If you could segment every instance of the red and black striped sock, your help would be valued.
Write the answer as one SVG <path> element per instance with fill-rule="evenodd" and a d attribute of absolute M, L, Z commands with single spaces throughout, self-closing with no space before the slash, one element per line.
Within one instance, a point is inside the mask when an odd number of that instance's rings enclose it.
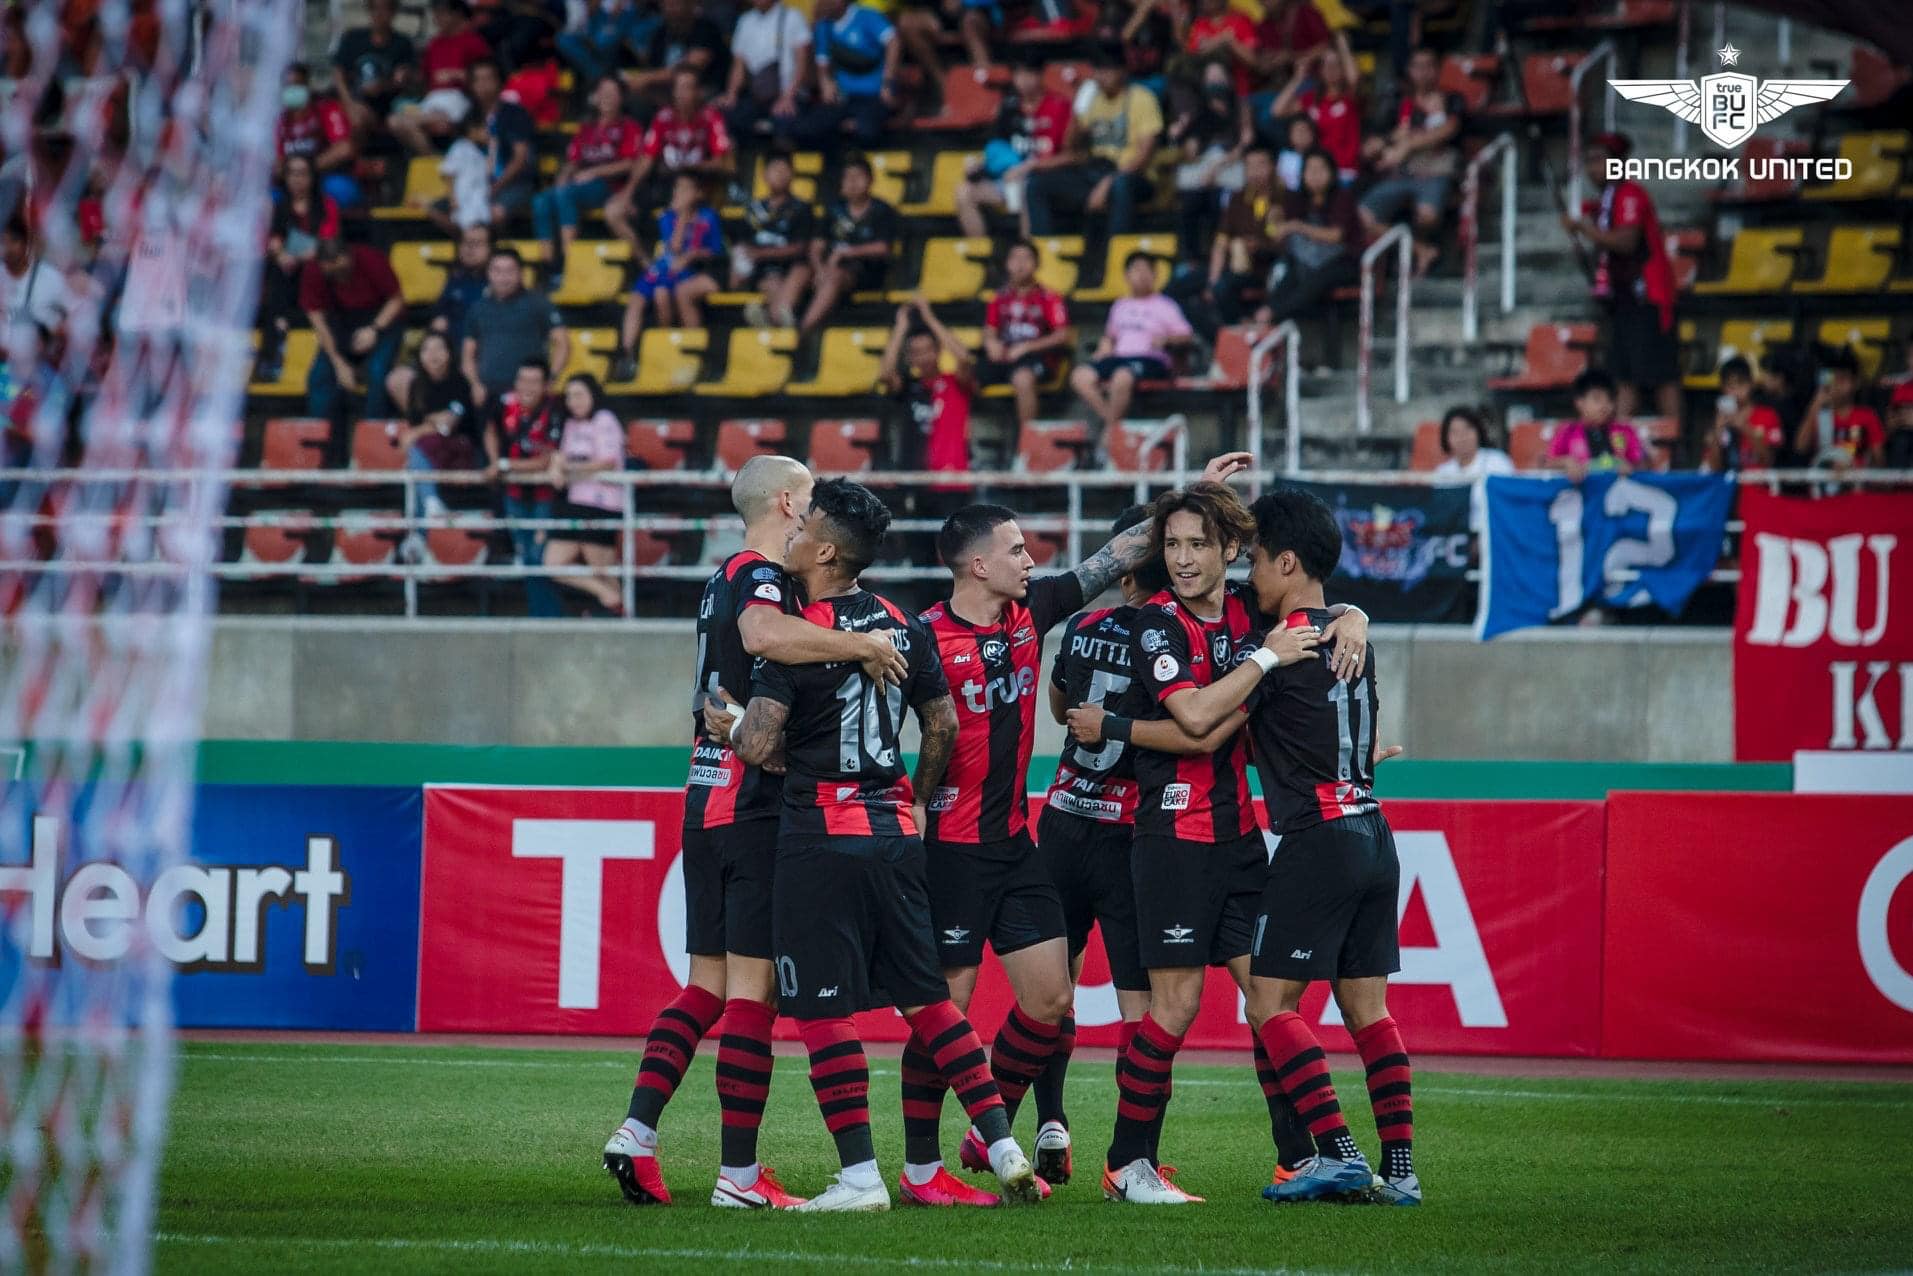
<path fill-rule="evenodd" d="M 1251 1032 L 1258 1081 L 1265 1096 L 1270 1120 L 1272 1137 L 1277 1151 L 1279 1165 L 1285 1169 L 1295 1169 L 1315 1151 L 1313 1141 L 1300 1121 L 1293 1104 L 1284 1092 L 1260 1036 Z"/>
<path fill-rule="evenodd" d="M 1066 1015 L 1058 1026 L 1057 1042 L 1033 1087 L 1037 1108 L 1039 1125 L 1053 1121 L 1069 1127 L 1064 1105 L 1064 1091 L 1067 1072 L 1076 1042 L 1076 1022 L 1073 1015 Z"/>
<path fill-rule="evenodd" d="M 721 1114 L 721 1166 L 748 1167 L 757 1161 L 757 1142 L 773 1071 L 771 1037 L 775 1008 L 749 999 L 732 999 L 726 1003 L 716 1065 L 716 1085 Z"/>
<path fill-rule="evenodd" d="M 1413 1130 L 1411 1064 L 1398 1028 L 1391 1017 L 1384 1017 L 1355 1034 L 1354 1040 L 1365 1066 L 1369 1096 L 1381 1144 L 1381 1174 L 1388 1179 L 1403 1178 L 1413 1173 L 1412 1154 Z"/>
<path fill-rule="evenodd" d="M 1321 1044 L 1298 1013 L 1284 1012 L 1267 1020 L 1260 1035 L 1281 1085 L 1321 1155 L 1350 1162 L 1361 1155 L 1344 1121 Z"/>
<path fill-rule="evenodd" d="M 1041 1075 L 1058 1042 L 1060 1025 L 1044 1023 L 1032 1016 L 1018 1004 L 1013 1004 L 991 1047 L 990 1069 L 1004 1103 L 1008 1120 L 1013 1127 L 1018 1108 L 1030 1087 Z"/>
<path fill-rule="evenodd" d="M 1124 1060 L 1140 1026 L 1140 1020 L 1124 1020 L 1119 1025 L 1119 1032 L 1115 1055 L 1113 1062 L 1117 1084 L 1120 1087 L 1124 1069 Z"/>
<path fill-rule="evenodd" d="M 847 1167 L 875 1160 L 868 1103 L 869 1075 L 866 1056 L 854 1024 L 848 1017 L 799 1021 L 799 1032 L 809 1054 L 811 1083 L 827 1128 L 835 1141 L 842 1166 Z"/>
<path fill-rule="evenodd" d="M 906 1163 L 917 1165 L 928 1165 L 940 1160 L 940 1121 L 945 1095 L 949 1088 L 935 1061 L 914 1035 L 904 1045 L 900 1063 Z"/>
<path fill-rule="evenodd" d="M 689 985 L 668 1005 L 659 1012 L 650 1029 L 628 1110 L 628 1117 L 655 1129 L 667 1104 L 680 1084 L 701 1039 L 707 1034 L 723 1012 L 724 1002 L 716 995 L 696 985 Z"/>
<path fill-rule="evenodd" d="M 1117 1169 L 1137 1159 L 1152 1157 L 1152 1142 L 1160 1136 L 1157 1125 L 1170 1084 L 1174 1058 L 1184 1038 L 1168 1032 L 1145 1014 L 1122 1058 L 1118 1079 L 1119 1098 L 1115 1128 L 1107 1160 L 1108 1168 Z"/>
<path fill-rule="evenodd" d="M 907 1018 L 913 1034 L 963 1105 L 986 1147 L 1009 1135 L 1009 1123 L 1000 1092 L 992 1077 L 986 1054 L 971 1024 L 951 1001 L 946 1000 L 921 1008 Z"/>

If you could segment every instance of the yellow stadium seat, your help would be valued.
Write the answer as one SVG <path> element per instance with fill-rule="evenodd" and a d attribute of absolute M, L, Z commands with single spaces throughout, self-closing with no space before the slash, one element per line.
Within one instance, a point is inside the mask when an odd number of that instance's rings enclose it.
<path fill-rule="evenodd" d="M 580 305 L 599 304 L 617 300 L 624 292 L 624 266 L 631 258 L 629 245 L 620 240 L 600 241 L 575 240 L 566 252 L 563 287 L 551 296 L 551 300 L 558 305 Z"/>
<path fill-rule="evenodd" d="M 1045 287 L 1061 296 L 1068 297 L 1076 286 L 1080 270 L 1080 260 L 1085 250 L 1085 242 L 1083 236 L 1054 236 L 1035 239 L 1039 254 L 1037 280 Z"/>
<path fill-rule="evenodd" d="M 274 382 L 254 382 L 248 386 L 248 394 L 258 396 L 303 396 L 306 391 L 306 383 L 312 366 L 318 355 L 317 333 L 308 328 L 292 329 L 287 333 L 282 353 L 282 368 L 280 377 Z"/>
<path fill-rule="evenodd" d="M 824 167 L 822 154 L 817 152 L 798 152 L 792 156 L 794 175 L 791 187 L 792 194 L 799 199 L 814 203 L 818 202 L 818 185 Z M 763 175 L 764 161 L 761 157 L 755 166 L 751 182 L 752 198 L 765 198 L 769 192 Z"/>
<path fill-rule="evenodd" d="M 974 302 L 983 291 L 994 241 L 986 238 L 972 239 L 933 238 L 925 242 L 918 285 L 931 303 Z M 892 290 L 890 300 L 899 302 L 909 300 L 916 288 Z"/>
<path fill-rule="evenodd" d="M 644 331 L 640 339 L 637 376 L 633 381 L 613 382 L 609 379 L 610 364 L 619 346 L 619 334 L 610 328 L 574 328 L 570 330 L 571 347 L 568 362 L 560 378 L 585 372 L 598 378 L 608 392 L 618 394 L 667 395 L 687 393 L 701 371 L 701 355 L 708 347 L 708 335 L 705 331 L 655 328 Z"/>
<path fill-rule="evenodd" d="M 1842 137 L 1838 157 L 1851 161 L 1854 173 L 1850 179 L 1811 186 L 1804 191 L 1804 198 L 1835 201 L 1891 198 L 1898 189 L 1912 137 L 1905 131 L 1852 132 Z"/>
<path fill-rule="evenodd" d="M 1716 366 L 1731 354 L 1739 354 L 1757 364 L 1764 360 L 1766 351 L 1772 347 L 1782 346 L 1792 341 L 1795 327 L 1791 320 L 1758 319 L 1754 320 L 1726 320 L 1721 323 L 1716 349 Z"/>
<path fill-rule="evenodd" d="M 448 269 L 455 256 L 455 246 L 448 242 L 403 242 L 394 244 L 390 251 L 390 263 L 400 285 L 405 302 L 409 305 L 429 304 L 436 301 L 443 290 Z"/>
<path fill-rule="evenodd" d="M 1824 271 L 1818 279 L 1798 281 L 1793 286 L 1793 292 L 1815 294 L 1875 292 L 1885 288 L 1891 275 L 1901 236 L 1898 228 L 1891 226 L 1836 226 L 1829 237 Z"/>
<path fill-rule="evenodd" d="M 755 397 L 779 393 L 788 382 L 792 369 L 791 353 L 798 342 L 795 329 L 741 330 L 731 333 L 727 364 L 723 378 L 717 381 L 698 382 L 691 392 L 705 397 Z"/>
<path fill-rule="evenodd" d="M 1696 283 L 1693 290 L 1696 295 L 1740 295 L 1783 290 L 1792 278 L 1796 255 L 1803 246 L 1804 230 L 1799 227 L 1743 229 L 1734 237 L 1727 271 L 1721 279 Z"/>
<path fill-rule="evenodd" d="M 810 397 L 853 396 L 871 393 L 876 384 L 881 368 L 881 358 L 889 337 L 889 330 L 882 328 L 830 328 L 822 334 L 817 373 L 813 380 L 788 384 L 784 391 L 788 395 Z"/>
<path fill-rule="evenodd" d="M 1074 300 L 1089 302 L 1112 302 L 1126 295 L 1128 290 L 1124 278 L 1124 261 L 1132 252 L 1141 251 L 1157 257 L 1157 287 L 1166 285 L 1177 249 L 1176 238 L 1173 234 L 1135 234 L 1112 236 L 1109 240 L 1102 283 L 1095 287 L 1076 291 Z"/>
<path fill-rule="evenodd" d="M 873 172 L 872 195 L 896 208 L 904 202 L 907 181 L 913 169 L 914 157 L 910 151 L 881 151 L 868 153 Z"/>
<path fill-rule="evenodd" d="M 560 381 L 574 375 L 587 374 L 597 377 L 602 384 L 608 382 L 610 363 L 619 345 L 619 334 L 615 329 L 574 327 L 569 330 L 569 353 L 567 363 L 557 376 Z"/>
<path fill-rule="evenodd" d="M 922 202 L 902 204 L 898 206 L 898 213 L 905 217 L 953 217 L 956 212 L 956 195 L 959 188 L 967 179 L 968 166 L 980 157 L 978 152 L 964 151 L 940 152 L 935 157 L 931 171 L 929 191 Z"/>
<path fill-rule="evenodd" d="M 425 215 L 423 206 L 448 195 L 443 175 L 439 172 L 440 156 L 413 156 L 408 163 L 401 205 L 373 208 L 372 217 L 379 220 L 423 220 Z"/>
<path fill-rule="evenodd" d="M 1886 346 L 1891 342 L 1892 322 L 1890 318 L 1882 316 L 1830 319 L 1822 321 L 1818 331 L 1818 343 L 1829 347 L 1850 349 L 1858 359 L 1863 377 L 1870 380 L 1879 373 Z"/>

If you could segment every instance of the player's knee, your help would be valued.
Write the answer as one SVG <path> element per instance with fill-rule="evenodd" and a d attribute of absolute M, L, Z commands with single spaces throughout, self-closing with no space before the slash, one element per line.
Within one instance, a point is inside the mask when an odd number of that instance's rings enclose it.
<path fill-rule="evenodd" d="M 1055 986 L 1047 986 L 1031 991 L 1029 995 L 1018 999 L 1025 1012 L 1037 1021 L 1048 1024 L 1060 1023 L 1073 1009 L 1073 991 L 1066 982 Z"/>

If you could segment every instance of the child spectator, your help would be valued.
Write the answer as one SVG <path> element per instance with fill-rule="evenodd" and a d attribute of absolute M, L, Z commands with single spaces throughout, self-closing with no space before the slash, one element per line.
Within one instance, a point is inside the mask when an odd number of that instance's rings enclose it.
<path fill-rule="evenodd" d="M 621 81 L 614 75 L 603 76 L 593 84 L 589 100 L 594 114 L 579 127 L 570 144 L 564 165 L 551 188 L 535 196 L 532 206 L 535 234 L 552 246 L 553 260 L 562 270 L 584 211 L 602 208 L 633 171 L 640 151 L 642 129 L 625 114 Z M 559 288 L 554 278 L 553 292 Z"/>
<path fill-rule="evenodd" d="M 522 256 L 509 246 L 494 249 L 487 266 L 487 290 L 466 312 L 465 333 L 461 349 L 461 368 L 472 383 L 474 394 L 481 405 L 489 406 L 513 386 L 525 363 L 536 361 L 548 367 L 564 367 L 570 353 L 570 337 L 562 317 L 545 294 L 525 288 Z"/>
<path fill-rule="evenodd" d="M 1107 234 L 1126 234 L 1134 230 L 1139 206 L 1154 192 L 1147 173 L 1164 127 L 1156 95 L 1130 82 L 1120 49 L 1099 49 L 1094 75 L 1082 85 L 1074 101 L 1067 162 L 1032 174 L 1027 187 L 1028 223 L 1032 235 L 1058 234 L 1063 213 L 1107 213 Z"/>
<path fill-rule="evenodd" d="M 1280 218 L 1267 226 L 1267 232 L 1277 246 L 1282 270 L 1279 280 L 1271 278 L 1268 304 L 1257 316 L 1263 322 L 1276 323 L 1315 312 L 1335 289 L 1358 279 L 1362 231 L 1355 200 L 1348 189 L 1339 185 L 1333 160 L 1319 147 L 1309 153 L 1303 168 L 1303 190 L 1282 195 Z"/>
<path fill-rule="evenodd" d="M 287 67 L 279 126 L 278 151 L 281 162 L 294 154 L 311 160 L 319 176 L 321 189 L 342 208 L 356 208 L 363 196 L 352 172 L 357 162 L 357 151 L 351 127 L 342 105 L 329 96 L 315 97 L 311 89 L 308 69 L 299 63 Z"/>
<path fill-rule="evenodd" d="M 485 118 L 474 111 L 460 126 L 460 135 L 448 149 L 438 168 L 445 181 L 449 196 L 427 208 L 427 215 L 447 233 L 455 236 L 474 226 L 490 227 L 494 213 L 491 196 L 492 163 L 489 154 L 489 128 Z"/>
<path fill-rule="evenodd" d="M 1755 381 L 1750 363 L 1737 354 L 1719 365 L 1720 388 L 1713 427 L 1703 443 L 1701 469 L 1716 472 L 1769 467 L 1785 444 L 1786 433 L 1780 416 L 1773 406 L 1754 400 Z"/>
<path fill-rule="evenodd" d="M 469 91 L 469 72 L 474 63 L 491 56 L 491 48 L 470 25 L 471 9 L 466 0 L 435 0 L 431 10 L 435 34 L 426 45 L 421 63 L 427 92 L 420 101 L 400 107 L 387 121 L 393 135 L 414 154 L 425 155 L 433 150 L 433 139 L 447 137 L 473 107 Z"/>
<path fill-rule="evenodd" d="M 841 299 L 858 291 L 877 291 L 883 287 L 899 228 L 898 214 L 888 203 L 871 195 L 873 173 L 869 160 L 857 154 L 846 161 L 840 178 L 840 200 L 830 207 L 825 219 L 825 234 L 812 242 L 812 257 L 815 291 L 799 329 L 806 334 L 820 328 Z"/>
<path fill-rule="evenodd" d="M 566 382 L 563 399 L 564 419 L 559 447 L 551 456 L 550 482 L 561 494 L 553 515 L 558 518 L 599 521 L 622 516 L 623 494 L 618 484 L 605 482 L 598 476 L 623 469 L 626 433 L 615 415 L 603 405 L 604 394 L 595 377 L 579 373 Z M 607 613 L 623 615 L 622 590 L 609 569 L 618 561 L 618 526 L 554 530 L 546 539 L 542 564 L 551 569 L 581 562 L 598 570 L 593 575 L 555 577 L 556 582 L 591 596 Z"/>
<path fill-rule="evenodd" d="M 1276 171 L 1278 183 L 1286 191 L 1294 192 L 1302 189 L 1304 162 L 1309 153 L 1320 145 L 1319 131 L 1311 118 L 1303 114 L 1296 114 L 1287 120 L 1282 146 L 1276 158 Z"/>
<path fill-rule="evenodd" d="M 977 239 L 988 235 L 983 209 L 997 206 L 1019 216 L 1024 206 L 1024 187 L 1030 173 L 1067 162 L 1063 150 L 1071 118 L 1070 100 L 1045 89 L 1040 65 L 1031 59 L 1018 64 L 1012 75 L 1012 93 L 1005 96 L 981 160 L 973 165 L 955 194 L 956 217 L 965 236 Z"/>
<path fill-rule="evenodd" d="M 1516 474 L 1514 463 L 1507 453 L 1494 444 L 1485 419 L 1474 409 L 1456 406 L 1447 410 L 1439 429 L 1439 442 L 1444 458 L 1434 470 L 1438 481 L 1472 484 L 1470 530 L 1479 535 L 1485 527 L 1486 506 L 1485 483 L 1489 476 Z"/>
<path fill-rule="evenodd" d="M 895 435 L 897 443 L 894 461 L 898 470 L 961 473 L 969 470 L 969 422 L 976 389 L 972 355 L 939 320 L 921 293 L 898 308 L 882 362 L 880 388 L 906 405 L 910 420 Z M 941 369 L 945 355 L 953 362 L 952 372 Z"/>
<path fill-rule="evenodd" d="M 636 354 L 646 306 L 654 306 L 660 327 L 702 328 L 701 300 L 719 288 L 712 272 L 724 254 L 721 227 L 716 213 L 704 203 L 701 183 L 693 173 L 679 173 L 675 181 L 670 205 L 660 217 L 656 251 L 635 283 L 624 313 L 621 336 L 622 344 L 614 364 L 613 382 L 629 381 L 636 373 Z"/>
<path fill-rule="evenodd" d="M 811 60 L 811 31 L 804 15 L 781 0 L 754 0 L 737 19 L 731 42 L 731 68 L 725 91 L 713 104 L 725 113 L 730 132 L 739 136 L 755 131 L 760 123 L 772 125 L 793 120 L 797 114 L 807 66 Z"/>
<path fill-rule="evenodd" d="M 1842 349 L 1823 362 L 1818 389 L 1809 404 L 1795 438 L 1795 451 L 1810 458 L 1812 464 L 1841 470 L 1877 466 L 1885 441 L 1883 424 L 1875 411 L 1859 401 L 1860 377 L 1858 361 L 1850 350 Z"/>
<path fill-rule="evenodd" d="M 550 368 L 540 357 L 525 359 L 512 376 L 511 390 L 492 399 L 483 442 L 494 478 L 505 482 L 502 507 L 507 519 L 547 519 L 552 516 L 555 494 L 549 483 L 552 453 L 559 447 L 562 430 L 561 410 L 549 397 Z M 527 614 L 534 617 L 555 617 L 562 614 L 549 578 L 539 575 L 525 578 Z M 541 528 L 518 527 L 510 531 L 519 565 L 529 567 L 541 565 L 546 534 Z"/>
<path fill-rule="evenodd" d="M 730 173 L 734 147 L 721 113 L 706 104 L 697 72 L 687 67 L 681 68 L 671 76 L 671 104 L 657 112 L 643 136 L 638 158 L 621 190 L 604 206 L 604 215 L 611 230 L 637 250 L 640 246 L 636 223 L 647 211 L 668 202 L 676 175 L 686 172 L 717 179 Z"/>
<path fill-rule="evenodd" d="M 443 333 L 428 331 L 421 340 L 402 403 L 404 423 L 396 436 L 409 472 L 475 471 L 484 468 L 483 439 L 479 413 L 468 381 L 455 365 L 451 345 Z M 414 500 L 407 514 L 414 518 L 443 516 L 447 508 L 434 482 L 421 480 L 412 485 Z M 418 562 L 424 558 L 425 537 L 415 528 L 401 545 L 400 556 L 405 562 Z"/>
<path fill-rule="evenodd" d="M 365 393 L 364 415 L 378 419 L 390 415 L 386 378 L 397 358 L 403 336 L 404 299 L 384 252 L 334 238 L 320 241 L 313 259 L 302 268 L 299 303 L 318 339 L 320 354 L 314 361 L 307 383 L 307 415 L 332 421 L 338 434 L 345 418 L 344 396 Z"/>
<path fill-rule="evenodd" d="M 287 158 L 282 167 L 282 186 L 275 196 L 268 230 L 266 259 L 262 267 L 260 317 L 261 341 L 255 379 L 266 382 L 277 381 L 281 372 L 284 338 L 299 315 L 299 286 L 305 265 L 315 257 L 319 241 L 340 236 L 340 211 L 337 203 L 318 189 L 316 175 L 309 157 L 296 155 Z"/>
<path fill-rule="evenodd" d="M 817 0 L 812 44 L 819 102 L 777 131 L 802 144 L 835 152 L 841 144 L 846 123 L 856 144 L 867 147 L 877 141 L 896 102 L 896 84 L 902 47 L 892 23 L 873 7 L 844 0 Z"/>
<path fill-rule="evenodd" d="M 1415 252 L 1417 274 L 1425 274 L 1440 254 L 1435 242 L 1462 158 L 1459 139 L 1465 113 L 1462 98 L 1439 88 L 1439 62 L 1433 49 L 1417 49 L 1408 62 L 1407 85 L 1395 128 L 1387 139 L 1370 139 L 1363 148 L 1380 178 L 1361 200 L 1361 216 L 1369 238 L 1379 236 L 1388 224 L 1410 213 L 1417 237 Z"/>
<path fill-rule="evenodd" d="M 989 301 L 983 337 L 986 359 L 982 380 L 987 384 L 1009 383 L 1013 390 L 1019 429 L 1036 419 L 1039 385 L 1055 376 L 1073 338 L 1063 298 L 1036 280 L 1039 257 L 1034 243 L 1020 239 L 1011 245 L 1005 260 L 1006 285 Z"/>
<path fill-rule="evenodd" d="M 811 205 L 790 192 L 795 171 L 789 151 L 775 150 L 765 159 L 763 174 L 768 193 L 762 199 L 753 199 L 745 209 L 750 241 L 732 248 L 731 289 L 759 291 L 761 298 L 746 304 L 745 317 L 754 327 L 795 327 L 795 309 L 812 276 L 810 256 L 817 222 Z"/>
<path fill-rule="evenodd" d="M 1614 379 L 1601 369 L 1584 370 L 1573 382 L 1572 393 L 1578 418 L 1557 427 L 1546 454 L 1549 467 L 1563 470 L 1576 483 L 1592 471 L 1609 471 L 1624 475 L 1644 465 L 1647 455 L 1637 432 L 1628 424 L 1616 420 L 1616 387 Z"/>
<path fill-rule="evenodd" d="M 1195 333 L 1177 303 L 1157 290 L 1155 258 L 1138 250 L 1127 257 L 1124 268 L 1129 294 L 1110 306 L 1104 334 L 1089 365 L 1076 368 L 1069 382 L 1097 418 L 1097 463 L 1107 460 L 1104 438 L 1124 420 L 1138 382 L 1167 379 L 1173 375 L 1172 350 L 1191 341 Z"/>
<path fill-rule="evenodd" d="M 418 65 L 418 53 L 411 39 L 393 29 L 398 0 L 369 0 L 367 7 L 368 25 L 347 30 L 339 41 L 333 60 L 335 91 L 352 127 L 368 141 L 385 133 L 385 123 L 401 94 L 412 86 Z"/>

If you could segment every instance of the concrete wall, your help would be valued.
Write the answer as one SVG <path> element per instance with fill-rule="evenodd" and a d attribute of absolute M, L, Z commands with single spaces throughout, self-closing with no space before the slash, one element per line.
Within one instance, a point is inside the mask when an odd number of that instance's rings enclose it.
<path fill-rule="evenodd" d="M 230 617 L 217 623 L 204 731 L 207 738 L 376 741 L 532 745 L 678 745 L 686 740 L 695 637 L 682 622 L 385 621 Z M 1381 738 L 1425 759 L 1528 759 L 1715 762 L 1732 759 L 1731 640 L 1726 630 L 1665 628 L 1540 630 L 1478 644 L 1464 629 L 1379 625 L 1374 634 L 1383 707 Z M 1039 755 L 1058 751 L 1062 732 L 1040 711 Z"/>

